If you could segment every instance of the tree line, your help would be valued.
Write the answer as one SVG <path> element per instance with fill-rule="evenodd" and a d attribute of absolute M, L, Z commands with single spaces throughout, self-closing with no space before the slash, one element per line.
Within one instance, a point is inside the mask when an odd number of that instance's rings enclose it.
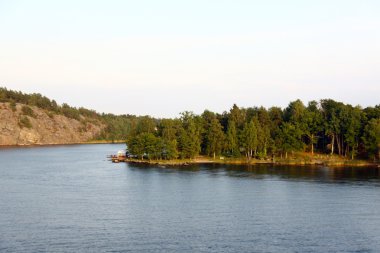
<path fill-rule="evenodd" d="M 170 119 L 156 119 L 148 116 L 118 115 L 101 113 L 81 107 L 77 108 L 64 104 L 60 105 L 55 101 L 37 93 L 27 94 L 0 87 L 0 102 L 10 103 L 11 107 L 15 108 L 16 103 L 38 107 L 47 111 L 50 115 L 61 114 L 74 119 L 101 124 L 105 126 L 97 139 L 108 140 L 126 140 L 129 152 L 141 158 L 158 159 L 193 158 L 201 154 L 213 157 L 221 156 L 232 157 L 242 157 L 263 159 L 273 156 L 282 156 L 286 158 L 289 152 L 302 151 L 315 153 L 335 154 L 353 159 L 357 157 L 375 159 L 380 159 L 380 104 L 372 107 L 363 108 L 328 99 L 310 102 L 306 105 L 300 100 L 293 101 L 284 109 L 277 107 L 266 108 L 262 107 L 241 108 L 234 104 L 230 110 L 220 114 L 205 110 L 200 116 L 190 112 L 182 112 L 178 118 Z M 33 116 L 33 111 L 23 105 L 22 110 L 25 115 Z"/>
<path fill-rule="evenodd" d="M 287 158 L 289 152 L 302 151 L 313 153 L 335 154 L 353 159 L 357 157 L 376 159 L 380 159 L 380 105 L 363 109 L 359 106 L 354 106 L 329 99 L 324 99 L 319 101 L 311 101 L 306 105 L 300 100 L 293 101 L 284 109 L 277 107 L 266 108 L 258 107 L 241 108 L 234 104 L 230 110 L 221 114 L 216 113 L 206 110 L 200 115 L 196 115 L 191 112 L 182 112 L 179 118 L 171 119 L 155 119 L 147 116 L 140 118 L 135 126 L 131 128 L 127 140 L 128 151 L 133 155 L 143 159 L 160 159 L 193 158 L 200 154 L 212 157 L 222 156 L 231 157 L 241 157 L 263 159 L 277 155 Z"/>

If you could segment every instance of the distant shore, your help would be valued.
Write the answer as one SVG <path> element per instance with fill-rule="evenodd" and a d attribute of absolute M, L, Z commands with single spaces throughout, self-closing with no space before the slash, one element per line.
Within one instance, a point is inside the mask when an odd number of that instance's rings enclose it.
<path fill-rule="evenodd" d="M 47 146 L 51 146 L 70 145 L 74 145 L 93 144 L 125 144 L 125 140 L 94 140 L 90 141 L 82 142 L 62 143 L 32 143 L 28 144 L 8 145 L 4 145 L 0 144 L 0 148 L 15 147 L 32 147 Z"/>
<path fill-rule="evenodd" d="M 90 141 L 79 143 L 82 144 L 124 144 L 127 142 L 124 140 L 92 140 L 94 141 Z"/>

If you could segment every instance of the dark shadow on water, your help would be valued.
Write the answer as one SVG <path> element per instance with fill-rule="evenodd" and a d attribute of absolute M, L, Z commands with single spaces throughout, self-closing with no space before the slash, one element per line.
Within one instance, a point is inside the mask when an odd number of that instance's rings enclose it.
<path fill-rule="evenodd" d="M 320 166 L 300 166 L 278 165 L 232 165 L 210 164 L 203 164 L 184 166 L 167 166 L 153 165 L 129 164 L 128 167 L 132 170 L 138 170 L 142 172 L 150 173 L 154 171 L 158 173 L 169 173 L 194 174 L 208 174 L 211 176 L 224 176 L 240 178 L 247 178 L 269 180 L 288 180 L 313 181 L 327 183 L 353 183 L 360 184 L 360 182 L 370 182 L 380 186 L 380 168 L 372 167 L 336 167 L 332 168 Z"/>

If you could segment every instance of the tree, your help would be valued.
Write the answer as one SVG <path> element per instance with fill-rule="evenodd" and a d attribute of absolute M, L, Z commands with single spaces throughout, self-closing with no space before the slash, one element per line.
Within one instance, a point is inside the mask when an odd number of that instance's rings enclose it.
<path fill-rule="evenodd" d="M 163 119 L 160 121 L 159 128 L 159 135 L 165 140 L 174 140 L 176 139 L 178 130 L 181 123 L 177 120 L 167 119 Z"/>
<path fill-rule="evenodd" d="M 156 125 L 156 121 L 152 118 L 148 116 L 143 116 L 145 117 L 141 117 L 138 121 L 136 129 L 136 134 L 145 133 L 153 133 L 157 130 Z"/>
<path fill-rule="evenodd" d="M 189 112 L 185 112 L 181 114 L 182 127 L 179 131 L 178 139 L 180 154 L 181 158 L 193 158 L 200 153 L 201 145 L 201 120 L 194 115 L 193 113 Z"/>
<path fill-rule="evenodd" d="M 360 138 L 359 136 L 361 128 L 361 108 L 357 107 L 352 108 L 354 107 L 349 106 L 348 109 L 349 110 L 347 115 L 345 119 L 343 119 L 343 122 L 345 122 L 345 127 L 344 138 L 346 143 L 345 156 L 349 153 L 351 154 L 351 158 L 352 160 L 356 156 L 359 145 Z"/>
<path fill-rule="evenodd" d="M 374 118 L 376 119 L 380 118 L 380 104 L 373 107 L 368 107 L 363 110 L 363 111 L 365 115 L 367 120 L 369 121 Z"/>
<path fill-rule="evenodd" d="M 269 146 L 271 141 L 270 130 L 271 121 L 269 112 L 263 107 L 251 107 L 246 109 L 246 116 L 247 122 L 253 120 L 254 123 L 257 131 L 257 147 L 254 151 L 255 156 L 259 156 L 260 158 L 265 157 L 267 156 L 267 152 L 268 146 Z"/>
<path fill-rule="evenodd" d="M 179 130 L 182 126 L 181 127 L 181 122 L 177 120 L 168 119 L 164 119 L 160 121 L 159 130 L 159 134 L 163 144 L 163 157 L 166 159 L 174 159 L 178 158 L 179 153 L 178 150 L 178 146 L 177 137 Z"/>
<path fill-rule="evenodd" d="M 303 146 L 301 143 L 303 141 L 302 137 L 304 136 L 313 135 L 308 133 L 310 129 L 308 129 L 308 118 L 312 123 L 313 119 L 309 117 L 313 115 L 308 115 L 307 110 L 305 106 L 302 101 L 298 99 L 298 100 L 291 102 L 288 106 L 284 111 L 284 121 L 289 124 L 283 126 L 282 136 L 292 143 L 284 143 L 285 150 L 293 150 Z M 313 142 L 314 140 L 310 141 Z"/>
<path fill-rule="evenodd" d="M 240 155 L 239 149 L 239 145 L 236 127 L 235 124 L 236 123 L 232 120 L 231 120 L 227 122 L 229 123 L 228 124 L 226 136 L 225 148 L 228 153 L 233 156 L 237 156 Z"/>
<path fill-rule="evenodd" d="M 144 158 L 145 150 L 145 146 L 144 141 L 141 135 L 138 135 L 134 136 L 130 136 L 127 141 L 127 145 L 129 153 L 138 157 L 142 159 Z"/>
<path fill-rule="evenodd" d="M 268 113 L 270 119 L 269 123 L 269 127 L 270 137 L 268 146 L 271 153 L 274 154 L 278 152 L 281 148 L 281 131 L 280 127 L 283 121 L 283 112 L 281 108 L 277 107 L 273 107 L 269 108 Z"/>
<path fill-rule="evenodd" d="M 325 134 L 331 138 L 331 154 L 334 154 L 335 141 L 337 144 L 340 155 L 341 153 L 340 140 L 339 140 L 341 120 L 339 116 L 339 112 L 344 104 L 333 101 L 335 100 L 329 99 L 324 99 L 326 100 L 321 100 L 322 116 L 323 114 Z"/>
<path fill-rule="evenodd" d="M 281 145 L 282 149 L 285 153 L 285 158 L 287 158 L 287 156 L 288 152 L 295 151 L 302 149 L 303 144 L 301 140 L 301 136 L 302 134 L 299 128 L 298 128 L 293 124 L 286 122 L 282 124 L 281 129 Z"/>
<path fill-rule="evenodd" d="M 179 154 L 178 152 L 177 141 L 178 140 L 174 139 L 172 140 L 164 140 L 163 143 L 163 156 L 165 159 L 169 159 L 169 160 L 173 159 L 177 159 Z"/>
<path fill-rule="evenodd" d="M 161 158 L 163 149 L 163 146 L 160 138 L 156 137 L 154 134 L 150 133 L 142 133 L 130 138 L 127 143 L 129 152 L 134 155 L 136 155 L 142 159 L 143 159 L 145 155 L 149 160 Z"/>
<path fill-rule="evenodd" d="M 302 101 L 298 99 L 299 100 L 294 101 L 289 103 L 288 107 L 284 110 L 284 117 L 285 121 L 290 122 L 294 124 L 302 122 L 302 118 L 304 117 L 305 107 Z"/>
<path fill-rule="evenodd" d="M 245 123 L 244 127 L 241 133 L 241 142 L 245 150 L 247 158 L 249 158 L 249 159 L 253 157 L 253 151 L 257 149 L 257 129 L 252 119 L 249 123 Z"/>
<path fill-rule="evenodd" d="M 237 127 L 237 128 L 242 129 L 243 126 L 246 120 L 246 113 L 244 109 L 239 108 L 235 103 L 231 109 L 230 108 L 229 120 L 234 121 Z"/>
<path fill-rule="evenodd" d="M 323 129 L 322 122 L 322 115 L 319 110 L 318 107 L 318 103 L 315 101 L 310 101 L 308 105 L 305 112 L 302 120 L 303 132 L 306 135 L 310 142 L 311 148 L 311 153 L 314 154 L 314 146 L 317 142 L 317 134 Z"/>
<path fill-rule="evenodd" d="M 207 140 L 206 148 L 208 155 L 213 155 L 214 160 L 216 156 L 216 154 L 220 154 L 223 147 L 224 135 L 221 124 L 220 123 L 216 118 L 212 118 L 208 128 L 206 132 L 206 142 Z"/>
<path fill-rule="evenodd" d="M 372 118 L 365 127 L 364 130 L 364 134 L 362 138 L 364 144 L 369 156 L 372 156 L 375 161 L 377 155 L 377 158 L 380 159 L 380 118 L 374 119 L 376 118 Z"/>

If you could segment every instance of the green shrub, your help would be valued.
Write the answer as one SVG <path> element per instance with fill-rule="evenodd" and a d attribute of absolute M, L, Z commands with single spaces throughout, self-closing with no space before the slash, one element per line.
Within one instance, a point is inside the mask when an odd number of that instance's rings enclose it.
<path fill-rule="evenodd" d="M 54 117 L 55 113 L 53 112 L 48 112 L 47 114 L 49 118 L 54 119 Z"/>
<path fill-rule="evenodd" d="M 22 129 L 23 128 L 25 127 L 30 129 L 32 126 L 32 125 L 28 117 L 26 116 L 22 116 L 19 121 L 19 125 Z"/>
<path fill-rule="evenodd" d="M 35 118 L 36 116 L 34 113 L 33 109 L 31 107 L 27 106 L 23 105 L 25 106 L 22 106 L 22 113 L 25 115 Z"/>
<path fill-rule="evenodd" d="M 13 101 L 11 101 L 10 104 L 10 106 L 13 112 L 17 111 L 16 110 L 16 103 Z"/>

